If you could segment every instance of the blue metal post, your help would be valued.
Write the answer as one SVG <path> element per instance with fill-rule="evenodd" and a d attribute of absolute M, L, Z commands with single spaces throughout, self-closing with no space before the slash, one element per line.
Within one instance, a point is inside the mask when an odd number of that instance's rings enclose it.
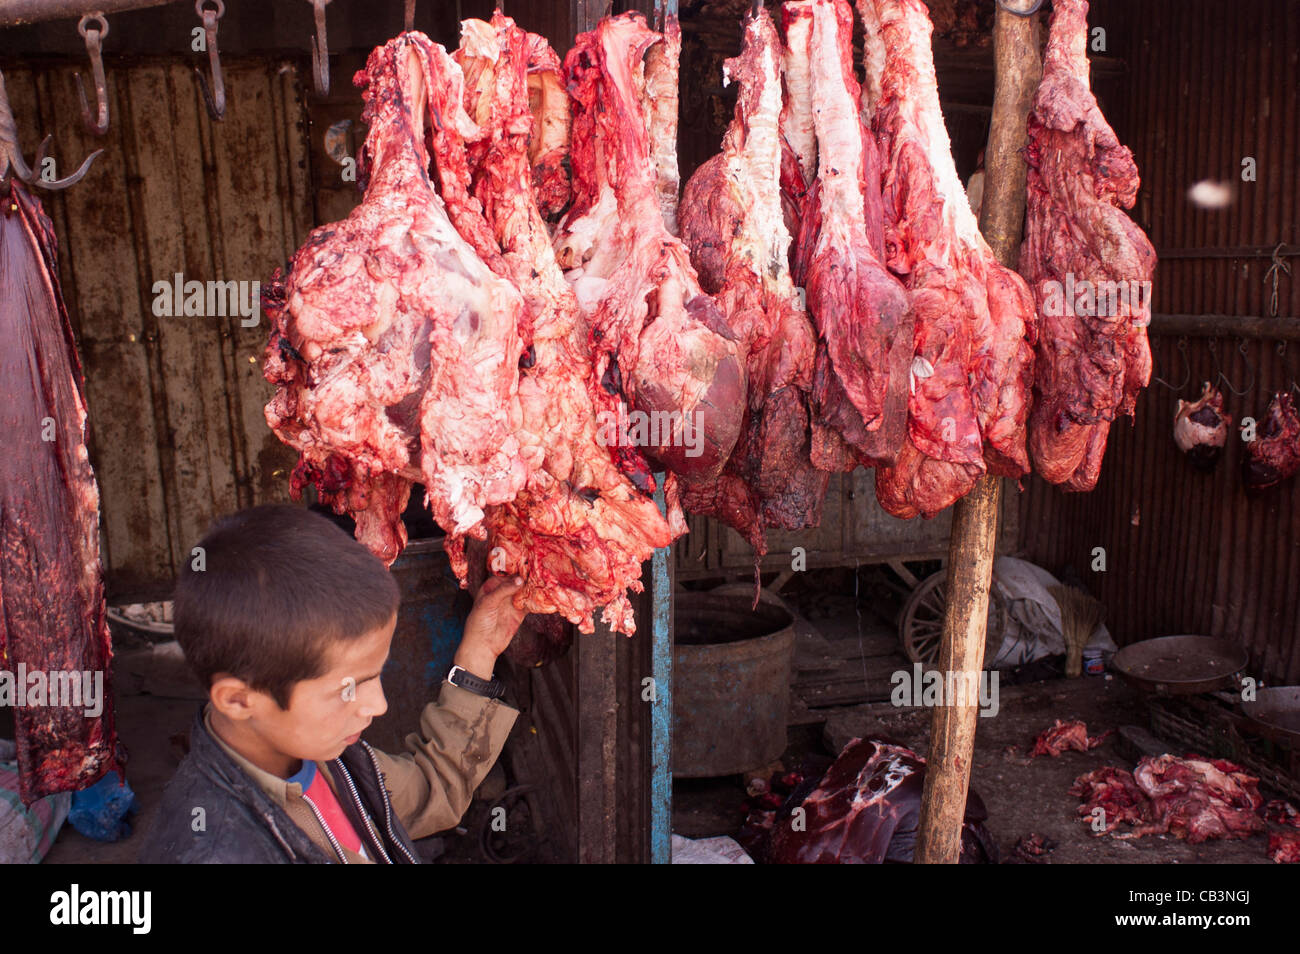
<path fill-rule="evenodd" d="M 651 746 L 652 769 L 651 790 L 651 864 L 671 864 L 672 788 L 671 761 L 672 723 L 672 674 L 673 648 L 671 634 L 672 593 L 670 585 L 668 561 L 670 549 L 666 547 L 655 550 L 652 561 L 652 672 L 653 686 Z M 662 31 L 668 18 L 676 19 L 678 15 L 678 0 L 654 0 L 655 26 Z M 667 513 L 663 485 L 665 474 L 656 474 L 656 502 L 662 512 Z"/>
<path fill-rule="evenodd" d="M 672 603 L 668 567 L 669 547 L 655 549 L 652 560 L 652 683 L 653 691 L 651 725 L 651 864 L 668 864 L 671 860 L 672 792 L 671 759 L 672 713 L 672 673 L 673 651 L 671 636 L 671 617 Z M 663 488 L 664 474 L 657 474 L 655 500 L 661 511 L 667 511 Z"/>

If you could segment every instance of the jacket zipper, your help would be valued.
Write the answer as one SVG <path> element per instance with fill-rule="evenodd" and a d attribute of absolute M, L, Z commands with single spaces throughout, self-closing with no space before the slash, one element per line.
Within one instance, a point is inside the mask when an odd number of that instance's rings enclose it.
<path fill-rule="evenodd" d="M 345 864 L 349 863 L 340 844 L 335 837 L 323 818 L 319 810 L 309 798 L 304 795 L 301 798 L 308 804 L 326 836 L 336 852 L 340 862 Z"/>
<path fill-rule="evenodd" d="M 383 846 L 382 840 L 372 824 L 349 773 L 341 761 L 337 759 L 335 763 L 340 767 L 341 773 L 347 784 L 354 801 L 374 843 L 385 863 L 391 864 L 393 863 Z"/>
<path fill-rule="evenodd" d="M 410 853 L 396 836 L 393 828 L 390 802 L 387 794 L 384 775 L 380 769 L 370 746 L 364 740 L 361 744 L 369 757 L 379 781 L 379 788 L 385 811 L 385 819 L 386 827 L 391 843 L 397 847 L 410 863 L 415 864 L 419 863 Z"/>

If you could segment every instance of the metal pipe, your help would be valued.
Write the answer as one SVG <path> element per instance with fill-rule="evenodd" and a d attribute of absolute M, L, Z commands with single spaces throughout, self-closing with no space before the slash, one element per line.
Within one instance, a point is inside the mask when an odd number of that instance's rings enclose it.
<path fill-rule="evenodd" d="M 1294 341 L 1300 340 L 1300 317 L 1274 317 L 1229 315 L 1153 314 L 1149 330 L 1150 334 L 1202 337 L 1238 337 L 1256 339 Z"/>
<path fill-rule="evenodd" d="M 83 15 L 95 13 L 109 14 L 171 5 L 179 0 L 8 0 L 0 11 L 0 27 L 26 25 L 44 21 L 67 18 L 77 18 Z"/>
<path fill-rule="evenodd" d="M 672 719 L 672 595 L 668 561 L 670 547 L 655 549 L 652 560 L 652 685 L 654 693 L 651 704 L 651 864 L 667 864 L 671 862 L 672 786 L 671 765 Z M 655 500 L 661 512 L 667 513 L 663 486 L 665 474 L 657 474 Z"/>

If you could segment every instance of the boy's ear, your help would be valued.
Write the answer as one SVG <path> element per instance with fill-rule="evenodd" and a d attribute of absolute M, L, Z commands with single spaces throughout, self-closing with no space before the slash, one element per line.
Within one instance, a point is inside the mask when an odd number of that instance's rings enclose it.
<path fill-rule="evenodd" d="M 251 717 L 254 713 L 256 691 L 241 679 L 226 673 L 218 673 L 214 678 L 209 691 L 210 700 L 215 708 L 223 715 L 233 720 L 245 720 Z"/>

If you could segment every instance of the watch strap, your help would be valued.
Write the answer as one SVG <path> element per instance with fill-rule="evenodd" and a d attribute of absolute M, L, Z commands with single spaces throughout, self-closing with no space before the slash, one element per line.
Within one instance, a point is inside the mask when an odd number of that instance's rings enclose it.
<path fill-rule="evenodd" d="M 481 680 L 458 665 L 453 665 L 447 677 L 450 684 L 490 699 L 499 699 L 504 692 L 504 685 L 501 681 L 494 678 L 489 681 Z"/>

